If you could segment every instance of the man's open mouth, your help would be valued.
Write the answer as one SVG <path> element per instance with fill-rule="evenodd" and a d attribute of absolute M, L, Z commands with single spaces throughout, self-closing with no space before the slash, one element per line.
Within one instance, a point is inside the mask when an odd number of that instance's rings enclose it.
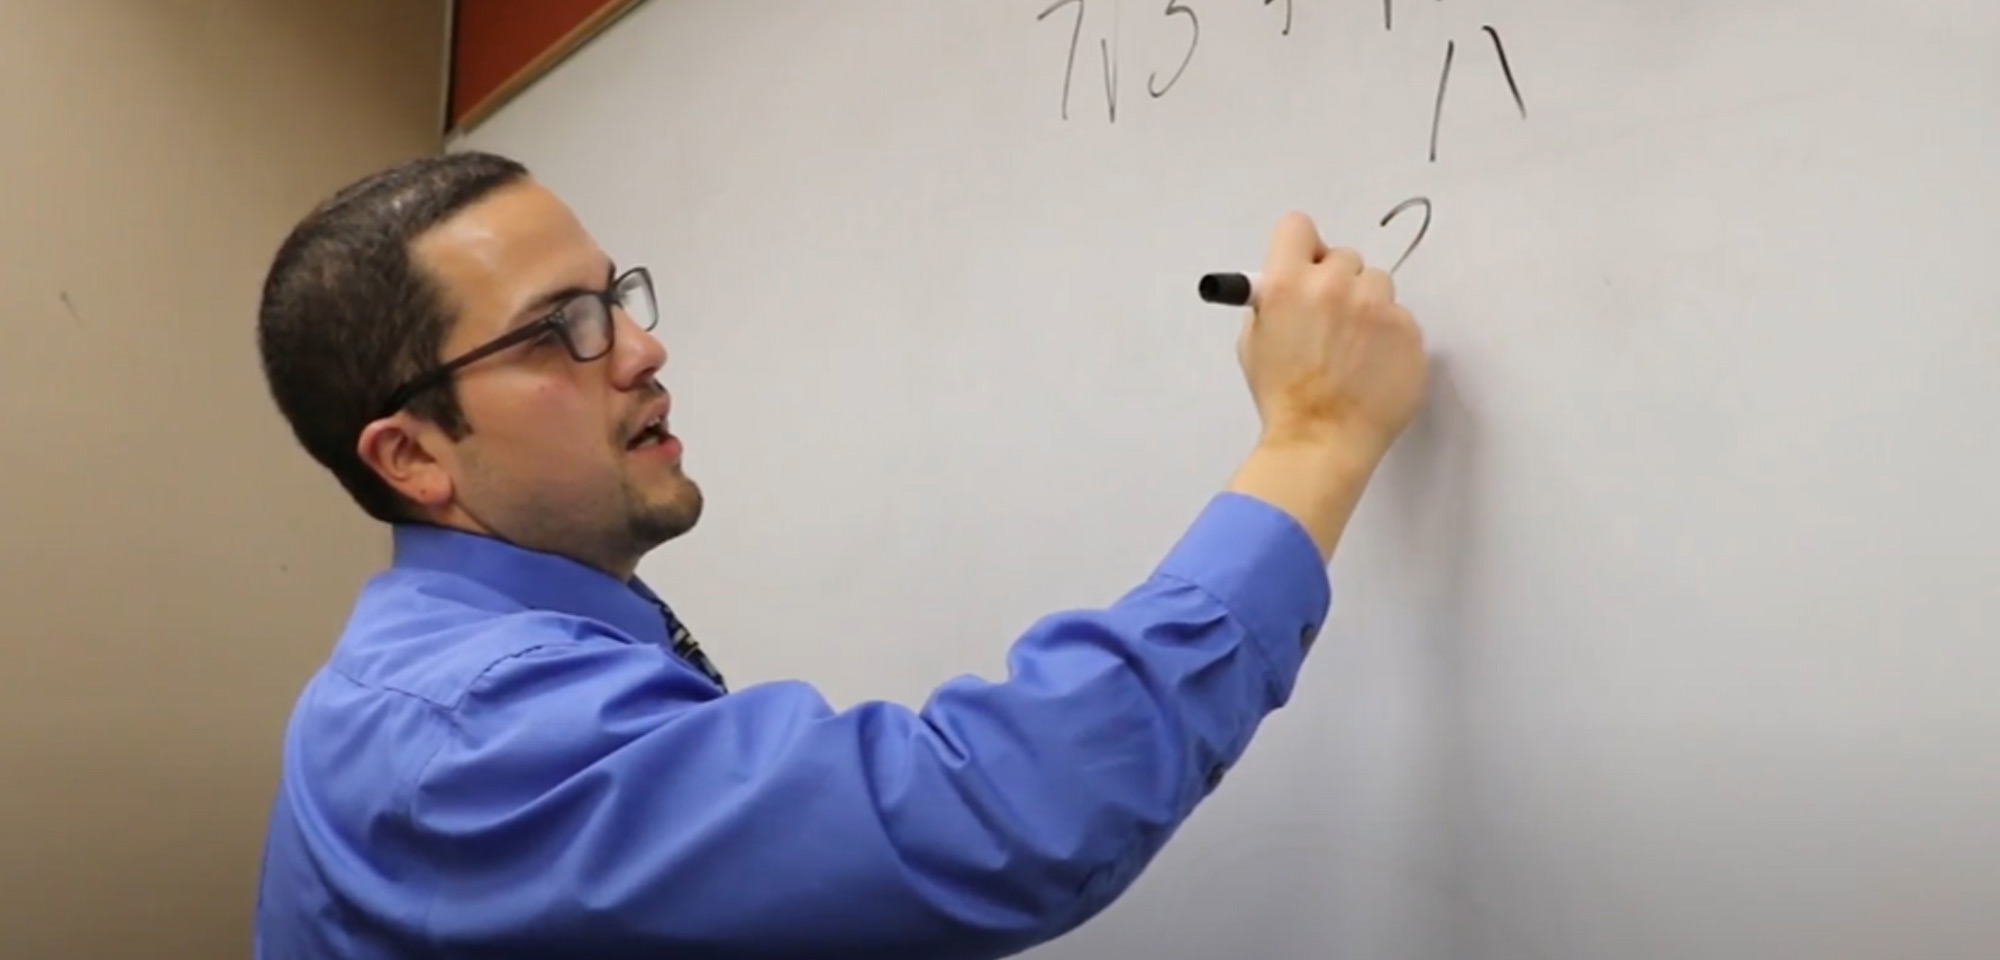
<path fill-rule="evenodd" d="M 656 446 L 664 442 L 668 436 L 664 417 L 652 421 L 643 426 L 633 439 L 628 442 L 628 449 L 639 449 L 652 446 Z"/>

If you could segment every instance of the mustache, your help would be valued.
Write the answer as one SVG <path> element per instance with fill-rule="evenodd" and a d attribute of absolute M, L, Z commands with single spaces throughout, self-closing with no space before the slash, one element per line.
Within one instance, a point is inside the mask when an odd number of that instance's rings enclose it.
<path fill-rule="evenodd" d="M 649 408 L 667 396 L 667 390 L 656 377 L 644 386 L 635 390 L 634 406 Z M 642 411 L 633 414 L 630 420 L 622 426 L 616 439 L 621 443 L 627 441 L 645 425 L 647 414 Z"/>

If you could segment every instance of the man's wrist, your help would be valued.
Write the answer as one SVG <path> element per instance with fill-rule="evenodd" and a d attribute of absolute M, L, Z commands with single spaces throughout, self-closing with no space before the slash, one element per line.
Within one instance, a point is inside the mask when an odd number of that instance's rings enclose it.
<path fill-rule="evenodd" d="M 1228 490 L 1262 499 L 1290 515 L 1302 525 L 1319 548 L 1322 558 L 1329 560 L 1362 493 L 1382 455 L 1380 448 L 1366 439 L 1333 429 L 1314 432 L 1266 431 L 1230 481 Z"/>
<path fill-rule="evenodd" d="M 1258 447 L 1290 450 L 1296 448 L 1314 448 L 1327 458 L 1345 458 L 1364 465 L 1363 469 L 1372 471 L 1372 465 L 1386 454 L 1390 439 L 1352 418 L 1284 416 L 1274 414 L 1265 418 L 1257 443 Z"/>

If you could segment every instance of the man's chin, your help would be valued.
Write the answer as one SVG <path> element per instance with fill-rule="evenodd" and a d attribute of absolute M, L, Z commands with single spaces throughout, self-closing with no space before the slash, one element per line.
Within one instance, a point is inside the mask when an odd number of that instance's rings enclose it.
<path fill-rule="evenodd" d="M 637 514 L 635 525 L 638 533 L 645 541 L 655 546 L 684 535 L 696 526 L 703 510 L 704 500 L 700 489 L 693 481 L 683 477 L 677 477 L 674 489 L 661 496 L 656 496 Z"/>

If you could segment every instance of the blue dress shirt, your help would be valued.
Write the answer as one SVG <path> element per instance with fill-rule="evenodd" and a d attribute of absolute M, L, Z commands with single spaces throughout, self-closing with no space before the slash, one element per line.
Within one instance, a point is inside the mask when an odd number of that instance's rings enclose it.
<path fill-rule="evenodd" d="M 774 681 L 729 693 L 673 652 L 665 609 L 643 582 L 624 582 L 566 559 L 439 527 L 397 527 L 392 565 L 367 583 L 329 660 L 304 687 L 287 728 L 256 906 L 254 941 L 258 960 L 414 960 L 418 958 L 840 958 L 952 960 L 1009 956 L 1073 930 L 1120 896 L 1245 749 L 1263 717 L 1284 704 L 1331 601 L 1326 568 L 1303 527 L 1265 502 L 1227 492 L 1212 500 L 1148 578 L 1108 607 L 1051 614 L 1013 641 L 1003 682 L 961 678 L 939 687 L 919 710 L 877 701 L 837 712 L 807 683 Z"/>

